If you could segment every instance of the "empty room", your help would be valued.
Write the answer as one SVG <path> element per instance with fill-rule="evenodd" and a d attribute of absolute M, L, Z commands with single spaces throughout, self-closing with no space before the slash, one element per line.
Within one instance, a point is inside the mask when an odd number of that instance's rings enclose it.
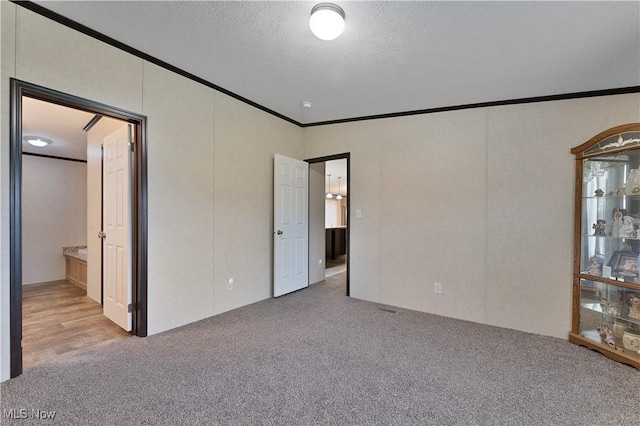
<path fill-rule="evenodd" d="M 634 1 L 553 2 L 205 1 L 76 1 L 0 1 L 0 386 L 2 424 L 206 424 L 637 425 L 640 418 L 640 2 Z M 56 107 L 73 111 L 76 140 L 57 130 Z M 72 169 L 65 184 L 33 165 Z M 54 273 L 36 256 L 46 248 Z M 33 110 L 40 102 L 54 107 Z"/>

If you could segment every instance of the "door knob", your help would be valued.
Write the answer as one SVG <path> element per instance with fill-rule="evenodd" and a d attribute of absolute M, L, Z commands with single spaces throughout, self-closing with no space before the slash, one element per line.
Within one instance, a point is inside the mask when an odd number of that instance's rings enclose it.
<path fill-rule="evenodd" d="M 105 239 L 106 237 L 106 233 L 102 231 L 101 230 L 98 234 L 98 238 L 101 239 Z"/>
<path fill-rule="evenodd" d="M 279 230 L 276 231 L 277 235 L 282 235 L 283 233 L 283 231 Z"/>

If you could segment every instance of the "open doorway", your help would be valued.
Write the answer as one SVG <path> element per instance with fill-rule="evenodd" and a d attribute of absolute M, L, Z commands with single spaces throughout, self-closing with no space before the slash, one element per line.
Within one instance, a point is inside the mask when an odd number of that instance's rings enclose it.
<path fill-rule="evenodd" d="M 40 324 L 31 329 L 33 310 L 40 310 L 34 317 L 43 316 L 49 305 L 69 306 L 70 299 L 82 299 L 83 306 L 74 306 L 71 310 L 93 310 L 99 318 L 103 312 L 122 328 L 138 336 L 145 336 L 147 332 L 146 279 L 146 118 L 126 111 L 12 79 L 10 173 L 11 177 L 10 238 L 11 376 L 15 377 L 23 372 L 23 347 L 33 343 L 39 327 L 47 335 L 46 325 Z M 98 220 L 90 214 L 88 198 L 98 191 L 103 194 L 120 193 L 119 202 L 102 203 L 100 222 L 104 224 L 101 233 L 113 222 L 127 225 L 114 228 L 109 234 L 113 239 L 119 228 L 125 229 L 125 242 L 102 244 L 115 256 L 102 255 L 103 249 L 88 251 L 87 242 L 91 240 L 89 222 Z M 80 130 L 85 133 L 83 146 L 67 144 L 73 135 L 56 136 L 55 122 L 60 119 L 47 122 L 44 116 L 58 112 L 86 125 Z M 90 185 L 88 159 L 92 154 L 86 143 L 91 131 L 94 139 L 104 141 L 106 156 L 97 165 L 101 170 L 97 173 L 95 160 L 92 168 L 94 179 Z M 96 344 L 114 335 L 104 333 L 110 322 L 96 322 L 86 317 L 69 320 L 76 326 L 86 324 Z M 124 321 L 117 321 L 106 312 L 108 299 L 124 313 Z M 34 140 L 36 144 L 50 143 L 52 149 L 45 154 L 32 147 L 22 149 L 27 139 Z M 37 246 L 47 246 L 41 253 L 48 263 L 32 262 Z M 112 280 L 107 274 L 96 275 L 95 270 L 117 271 Z M 54 223 L 44 223 L 37 217 L 47 215 Z M 56 215 L 66 226 L 54 228 Z M 65 333 L 71 347 L 74 332 Z M 42 182 L 57 182 L 48 189 Z M 97 174 L 100 180 L 100 190 L 95 187 Z M 72 327 L 68 324 L 56 324 L 56 328 Z M 116 285 L 120 285 L 117 299 L 114 295 Z M 38 355 L 31 355 L 30 361 L 39 360 Z M 108 159 L 122 158 L 119 163 Z M 84 173 L 84 185 L 79 183 Z M 50 200 L 43 200 L 45 192 Z"/>
<path fill-rule="evenodd" d="M 102 229 L 102 161 L 101 144 L 106 135 L 129 125 L 125 121 L 106 118 L 99 120 L 92 113 L 24 96 L 22 100 L 22 253 L 23 367 L 32 367 L 42 362 L 120 340 L 131 335 L 106 316 L 102 301 L 102 248 L 97 236 Z"/>
<path fill-rule="evenodd" d="M 348 208 L 348 189 L 347 158 L 325 161 L 325 174 L 327 182 L 327 189 L 325 195 L 325 278 L 341 273 L 345 272 L 347 259 L 346 243 Z"/>
<path fill-rule="evenodd" d="M 339 274 L 344 274 L 346 285 L 345 293 L 349 296 L 349 227 L 350 173 L 350 157 L 348 153 L 306 160 L 310 163 L 309 224 L 309 270 L 310 284 L 315 283 Z"/>

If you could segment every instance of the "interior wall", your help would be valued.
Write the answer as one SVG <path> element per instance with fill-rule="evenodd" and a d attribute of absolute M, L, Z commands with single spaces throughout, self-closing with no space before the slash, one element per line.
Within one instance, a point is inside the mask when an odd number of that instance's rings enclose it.
<path fill-rule="evenodd" d="M 313 284 L 324 280 L 326 267 L 325 250 L 325 191 L 324 187 L 325 183 L 325 162 L 311 163 L 309 167 L 309 264 L 308 268 L 309 272 L 309 284 Z"/>
<path fill-rule="evenodd" d="M 23 172 L 22 177 L 22 219 L 23 285 L 58 280 L 64 280 L 66 275 L 65 259 L 62 253 L 62 248 L 68 246 L 79 246 L 86 245 L 87 201 L 87 167 L 86 163 L 68 161 L 24 155 L 22 159 Z"/>
<path fill-rule="evenodd" d="M 342 222 L 341 211 L 341 204 L 340 200 L 330 199 L 325 199 L 325 228 L 334 228 L 338 227 L 343 226 Z"/>
<path fill-rule="evenodd" d="M 213 232 L 214 174 L 214 128 L 217 124 L 214 119 L 214 91 L 153 64 L 144 63 L 144 114 L 148 116 L 148 192 L 149 202 L 148 277 L 149 287 L 148 292 L 149 332 L 152 334 L 213 315 L 213 245 L 218 241 Z"/>
<path fill-rule="evenodd" d="M 0 380 L 8 379 L 10 373 L 9 318 L 9 98 L 10 77 L 113 106 L 147 116 L 148 148 L 148 333 L 153 334 L 266 298 L 271 297 L 273 204 L 272 200 L 273 154 L 277 153 L 301 159 L 302 130 L 296 126 L 52 21 L 11 3 L 0 2 L 2 45 L 1 57 L 0 174 L 1 191 L 0 206 L 0 310 L 2 317 Z M 227 276 L 235 276 L 237 285 L 233 291 L 226 291 Z"/>
<path fill-rule="evenodd" d="M 483 323 L 564 338 L 570 329 L 572 273 L 574 158 L 568 151 L 601 131 L 620 124 L 640 121 L 640 94 L 611 96 L 447 112 L 305 128 L 303 134 L 304 158 L 313 158 L 344 152 L 351 152 L 351 187 L 357 196 L 350 201 L 351 229 L 350 285 L 352 297 Z M 442 283 L 442 294 L 434 294 L 434 282 Z"/>
<path fill-rule="evenodd" d="M 214 258 L 214 315 L 267 298 L 272 297 L 273 263 L 273 231 L 274 227 L 273 206 L 274 153 L 298 159 L 302 158 L 302 129 L 223 94 L 216 92 L 215 111 L 215 190 L 213 215 L 215 233 Z M 230 277 L 234 279 L 233 290 L 227 290 L 227 281 Z"/>

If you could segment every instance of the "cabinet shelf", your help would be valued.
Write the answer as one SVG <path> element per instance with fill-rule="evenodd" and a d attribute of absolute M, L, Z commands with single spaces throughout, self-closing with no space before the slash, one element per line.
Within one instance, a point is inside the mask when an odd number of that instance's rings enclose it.
<path fill-rule="evenodd" d="M 632 194 L 634 195 L 614 195 L 592 196 L 584 196 L 583 199 L 586 200 L 636 200 L 640 201 L 640 195 Z"/>
<path fill-rule="evenodd" d="M 640 319 L 636 319 L 630 318 L 619 313 L 617 314 L 612 313 L 607 309 L 603 309 L 602 304 L 595 302 L 592 303 L 586 302 L 581 304 L 581 306 L 586 309 L 602 314 L 604 316 L 629 323 L 631 324 L 640 325 Z"/>
<path fill-rule="evenodd" d="M 640 241 L 640 238 L 636 237 L 614 237 L 606 235 L 605 235 L 604 235 L 582 234 L 581 237 L 586 238 L 584 237 L 592 238 L 609 239 L 618 241 L 621 240 L 635 240 Z"/>
<path fill-rule="evenodd" d="M 625 281 L 622 279 L 618 279 L 614 277 L 610 278 L 595 275 L 591 275 L 585 272 L 581 272 L 578 276 L 581 280 L 596 282 L 604 284 L 612 284 L 619 287 L 627 288 L 631 290 L 636 290 L 640 291 L 640 282 L 629 281 Z"/>

